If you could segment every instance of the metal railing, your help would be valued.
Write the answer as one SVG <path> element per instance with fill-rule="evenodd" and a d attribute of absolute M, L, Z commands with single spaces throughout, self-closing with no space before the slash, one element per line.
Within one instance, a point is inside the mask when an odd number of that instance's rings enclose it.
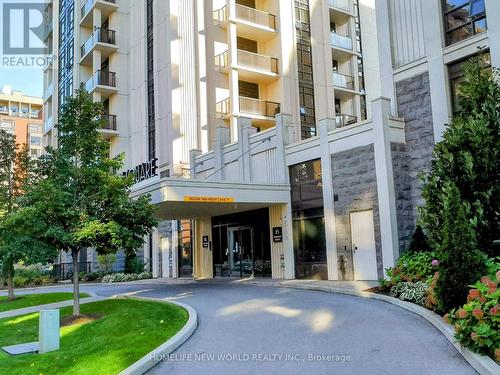
<path fill-rule="evenodd" d="M 102 124 L 102 129 L 117 131 L 117 116 L 112 114 L 104 114 L 101 116 Z"/>
<path fill-rule="evenodd" d="M 352 5 L 352 1 L 350 0 L 329 0 L 329 7 L 335 8 L 350 12 L 352 13 L 353 6 Z"/>
<path fill-rule="evenodd" d="M 228 17 L 227 13 L 228 11 L 228 7 L 226 6 L 228 5 L 224 6 L 223 7 L 213 11 L 213 17 L 214 21 L 221 22 L 222 22 L 226 21 Z"/>
<path fill-rule="evenodd" d="M 62 279 L 68 279 L 72 277 L 73 273 L 73 266 L 72 262 L 64 262 L 66 263 L 53 264 L 52 274 L 54 277 L 58 277 Z M 90 273 L 92 266 L 92 262 L 78 262 L 78 272 L 83 272 Z"/>
<path fill-rule="evenodd" d="M 216 67 L 223 68 L 227 67 L 229 64 L 229 51 L 226 51 L 222 53 L 216 56 L 215 55 L 215 60 L 214 62 Z"/>
<path fill-rule="evenodd" d="M 90 10 L 95 1 L 96 0 L 87 0 L 86 2 L 81 9 L 81 18 L 85 18 L 84 17 Z M 101 0 L 103 1 L 114 4 L 116 4 L 116 0 Z"/>
<path fill-rule="evenodd" d="M 336 128 L 339 128 L 353 124 L 357 122 L 357 117 L 352 115 L 344 114 L 336 114 L 335 118 L 336 122 Z"/>
<path fill-rule="evenodd" d="M 333 74 L 333 82 L 334 86 L 353 90 L 355 89 L 354 84 L 354 77 L 347 75 L 342 74 L 334 71 Z"/>
<path fill-rule="evenodd" d="M 81 47 L 81 57 L 85 56 L 93 47 L 97 43 L 105 43 L 109 44 L 116 45 L 116 34 L 115 30 L 106 29 L 102 28 L 97 28 L 87 40 Z"/>
<path fill-rule="evenodd" d="M 112 87 L 116 87 L 116 73 L 114 72 L 102 70 L 98 70 L 85 84 L 85 88 L 88 92 L 92 91 L 95 87 L 99 85 Z"/>
<path fill-rule="evenodd" d="M 251 52 L 244 50 L 238 49 L 237 54 L 238 61 L 238 65 L 251 68 L 265 71 L 278 74 L 278 59 L 276 58 L 263 55 Z"/>
<path fill-rule="evenodd" d="M 278 114 L 280 113 L 280 105 L 279 103 L 263 100 L 239 96 L 239 112 L 244 113 L 261 116 L 270 117 L 274 118 Z"/>
<path fill-rule="evenodd" d="M 218 118 L 224 117 L 225 116 L 229 114 L 231 110 L 230 102 L 230 98 L 227 98 L 217 103 L 216 104 L 216 114 Z"/>
<path fill-rule="evenodd" d="M 345 36 L 338 34 L 334 32 L 331 32 L 330 42 L 332 46 L 349 50 L 352 50 L 353 45 L 352 44 L 352 38 L 349 36 Z"/>
<path fill-rule="evenodd" d="M 267 12 L 244 6 L 240 4 L 236 4 L 236 14 L 237 18 L 256 24 L 276 30 L 276 16 Z"/>

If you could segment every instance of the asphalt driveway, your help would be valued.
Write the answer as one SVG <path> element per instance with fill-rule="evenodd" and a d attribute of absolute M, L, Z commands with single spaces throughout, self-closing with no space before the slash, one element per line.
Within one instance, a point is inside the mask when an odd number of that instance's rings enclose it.
<path fill-rule="evenodd" d="M 168 358 L 151 370 L 150 374 L 300 374 L 304 375 L 329 374 L 477 374 L 438 330 L 422 318 L 388 303 L 346 295 L 281 288 L 270 286 L 240 285 L 235 283 L 193 282 L 184 283 L 127 285 L 104 285 L 82 286 L 83 291 L 93 291 L 100 295 L 112 295 L 118 293 L 131 293 L 145 296 L 177 300 L 193 306 L 199 314 L 199 326 L 191 338 Z"/>

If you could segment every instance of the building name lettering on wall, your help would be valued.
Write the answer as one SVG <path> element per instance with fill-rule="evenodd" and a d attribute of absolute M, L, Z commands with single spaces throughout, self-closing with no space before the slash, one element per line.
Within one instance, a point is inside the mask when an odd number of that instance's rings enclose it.
<path fill-rule="evenodd" d="M 199 196 L 184 196 L 184 201 L 187 202 L 210 202 L 215 203 L 229 203 L 234 202 L 234 198 L 230 197 L 219 197 Z"/>
<path fill-rule="evenodd" d="M 157 158 L 153 159 L 136 166 L 135 167 L 123 172 L 122 175 L 126 177 L 133 173 L 134 177 L 134 182 L 137 183 L 153 177 L 157 176 Z"/>

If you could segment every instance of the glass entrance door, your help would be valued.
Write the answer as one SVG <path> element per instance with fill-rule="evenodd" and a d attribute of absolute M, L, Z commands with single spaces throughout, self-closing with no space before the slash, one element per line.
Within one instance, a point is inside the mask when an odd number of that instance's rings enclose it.
<path fill-rule="evenodd" d="M 253 230 L 249 227 L 233 227 L 228 229 L 228 236 L 227 261 L 229 273 L 229 276 L 235 276 L 244 277 L 253 276 L 255 272 L 254 254 L 253 247 Z"/>

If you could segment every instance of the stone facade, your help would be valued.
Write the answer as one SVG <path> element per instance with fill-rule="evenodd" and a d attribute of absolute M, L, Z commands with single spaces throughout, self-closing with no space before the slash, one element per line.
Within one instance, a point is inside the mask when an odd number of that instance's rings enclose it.
<path fill-rule="evenodd" d="M 410 242 L 418 216 L 417 207 L 424 203 L 421 195 L 423 183 L 420 177 L 421 173 L 428 172 L 430 169 L 434 144 L 434 135 L 432 119 L 431 98 L 428 72 L 400 81 L 396 83 L 396 95 L 398 115 L 405 119 L 405 131 L 406 145 L 391 145 L 393 163 L 397 205 L 400 252 L 406 251 Z"/>
<path fill-rule="evenodd" d="M 339 266 L 339 277 L 344 280 L 354 280 L 351 230 L 350 223 L 350 212 L 373 209 L 378 276 L 383 277 L 382 257 L 376 177 L 373 145 L 357 148 L 332 155 L 333 183 L 335 198 L 334 207 L 336 219 L 336 235 Z"/>

